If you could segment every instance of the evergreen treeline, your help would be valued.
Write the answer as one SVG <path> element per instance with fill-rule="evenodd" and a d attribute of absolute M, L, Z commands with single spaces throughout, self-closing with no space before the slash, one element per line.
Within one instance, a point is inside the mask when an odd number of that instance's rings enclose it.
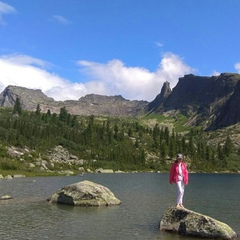
<path fill-rule="evenodd" d="M 167 127 L 161 127 L 157 124 L 152 128 L 142 124 L 140 120 L 136 119 L 107 118 L 94 116 L 82 117 L 69 114 L 66 108 L 60 108 L 60 114 L 51 113 L 48 109 L 48 113 L 42 113 L 39 104 L 36 108 L 35 112 L 22 111 L 20 101 L 16 101 L 14 109 L 0 109 L 0 161 L 7 156 L 7 152 L 3 146 L 29 147 L 34 150 L 36 157 L 40 154 L 44 157 L 48 151 L 58 145 L 62 146 L 80 159 L 87 160 L 86 167 L 94 169 L 99 167 L 106 168 L 111 168 L 115 170 L 169 170 L 169 165 L 174 159 L 176 154 L 180 152 L 184 154 L 189 165 L 189 169 L 193 171 L 220 171 L 227 170 L 236 171 L 239 167 L 239 163 L 230 138 L 226 138 L 225 143 L 214 147 L 208 145 L 204 137 L 204 131 L 193 128 L 188 134 L 182 135 L 173 131 L 170 132 Z"/>

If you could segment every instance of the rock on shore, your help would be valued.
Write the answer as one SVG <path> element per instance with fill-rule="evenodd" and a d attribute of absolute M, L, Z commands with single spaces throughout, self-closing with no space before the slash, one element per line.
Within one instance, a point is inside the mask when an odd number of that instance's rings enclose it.
<path fill-rule="evenodd" d="M 7 200 L 12 199 L 12 196 L 7 195 L 3 195 L 5 196 L 0 197 L 0 200 Z"/>
<path fill-rule="evenodd" d="M 169 207 L 164 213 L 161 219 L 160 224 L 160 230 L 165 231 L 178 233 L 179 235 L 199 237 L 200 238 L 225 239 L 233 239 L 237 238 L 237 234 L 233 230 L 233 229 L 226 224 L 210 217 L 201 214 L 184 208 Z"/>
<path fill-rule="evenodd" d="M 84 180 L 86 181 L 83 181 L 66 186 L 63 188 L 54 193 L 48 200 L 51 203 L 56 203 L 72 205 L 77 206 L 102 206 L 117 205 L 121 204 L 121 201 L 115 197 L 115 195 L 107 188 L 99 184 L 90 181 Z"/>

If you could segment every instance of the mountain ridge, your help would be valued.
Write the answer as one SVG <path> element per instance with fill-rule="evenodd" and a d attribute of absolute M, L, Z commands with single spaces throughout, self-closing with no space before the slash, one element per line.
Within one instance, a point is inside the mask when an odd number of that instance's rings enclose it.
<path fill-rule="evenodd" d="M 55 101 L 54 99 L 47 96 L 39 89 L 35 90 L 16 86 L 8 86 L 0 95 L 0 106 L 5 107 L 13 107 L 17 97 L 19 97 L 23 110 L 35 111 L 39 103 L 42 112 L 46 112 L 49 110 L 53 113 L 59 113 L 62 107 L 66 107 L 69 113 L 77 115 L 94 115 L 120 117 L 137 117 L 153 113 L 174 116 L 181 113 L 189 118 L 187 125 L 203 126 L 205 130 L 214 130 L 232 125 L 240 121 L 240 74 L 234 73 L 222 73 L 218 76 L 196 76 L 191 74 L 180 77 L 175 87 L 171 90 L 169 81 L 164 82 L 160 92 L 153 101 L 128 100 L 119 95 L 113 96 L 109 96 L 94 94 L 89 94 L 76 100 Z"/>
<path fill-rule="evenodd" d="M 66 107 L 69 113 L 77 115 L 93 115 L 116 116 L 133 117 L 141 114 L 146 111 L 148 103 L 147 101 L 127 100 L 120 95 L 113 96 L 109 96 L 94 94 L 89 94 L 76 100 L 55 101 L 54 99 L 47 96 L 40 90 L 38 89 L 35 90 L 17 86 L 9 85 L 0 95 L 0 106 L 5 107 L 13 108 L 17 97 L 20 99 L 21 105 L 24 110 L 32 111 L 36 110 L 38 104 L 39 104 L 42 112 L 46 112 L 49 110 L 53 113 L 59 113 L 61 108 Z"/>
<path fill-rule="evenodd" d="M 218 76 L 204 77 L 206 76 L 196 76 L 192 74 L 186 75 L 184 77 L 180 78 L 178 83 L 172 90 L 168 97 L 164 98 L 163 97 L 160 103 L 157 98 L 148 105 L 153 108 L 148 110 L 156 113 L 174 116 L 180 113 L 188 117 L 189 119 L 190 125 L 202 125 L 206 129 L 211 130 L 231 125 L 240 121 L 240 112 L 238 113 L 232 107 L 230 115 L 227 105 L 229 105 L 231 100 L 231 106 L 238 106 L 240 103 L 238 96 L 239 89 L 240 75 L 233 73 L 223 73 Z M 224 115 L 232 116 L 232 118 L 227 119 L 223 117 Z M 222 116 L 222 119 L 218 116 Z M 233 99 L 232 95 L 235 96 Z"/>

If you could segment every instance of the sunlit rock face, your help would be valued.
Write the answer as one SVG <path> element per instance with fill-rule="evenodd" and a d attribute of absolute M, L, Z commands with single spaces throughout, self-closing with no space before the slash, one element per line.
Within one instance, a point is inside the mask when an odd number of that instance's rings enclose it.
<path fill-rule="evenodd" d="M 183 208 L 169 207 L 164 213 L 160 222 L 160 230 L 163 231 L 171 232 L 186 236 L 192 236 L 201 238 L 220 239 L 233 239 L 237 238 L 237 235 L 231 227 L 224 223 L 205 215 Z"/>
<path fill-rule="evenodd" d="M 121 201 L 115 197 L 115 196 L 108 188 L 96 183 L 90 181 L 84 180 L 86 181 L 83 181 L 66 186 L 63 188 L 54 193 L 48 200 L 51 203 L 55 203 L 71 205 L 76 206 L 104 206 L 117 205 L 121 204 Z"/>

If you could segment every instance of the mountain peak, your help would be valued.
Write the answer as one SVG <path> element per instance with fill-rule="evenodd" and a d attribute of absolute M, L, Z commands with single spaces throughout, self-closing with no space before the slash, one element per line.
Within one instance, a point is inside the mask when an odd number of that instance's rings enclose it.
<path fill-rule="evenodd" d="M 162 86 L 160 94 L 158 94 L 154 100 L 149 104 L 149 111 L 152 112 L 150 111 L 155 111 L 159 106 L 160 105 L 164 102 L 164 100 L 168 98 L 168 97 L 171 93 L 172 91 L 170 87 L 170 83 L 167 81 L 165 82 L 164 82 L 163 86 Z"/>

